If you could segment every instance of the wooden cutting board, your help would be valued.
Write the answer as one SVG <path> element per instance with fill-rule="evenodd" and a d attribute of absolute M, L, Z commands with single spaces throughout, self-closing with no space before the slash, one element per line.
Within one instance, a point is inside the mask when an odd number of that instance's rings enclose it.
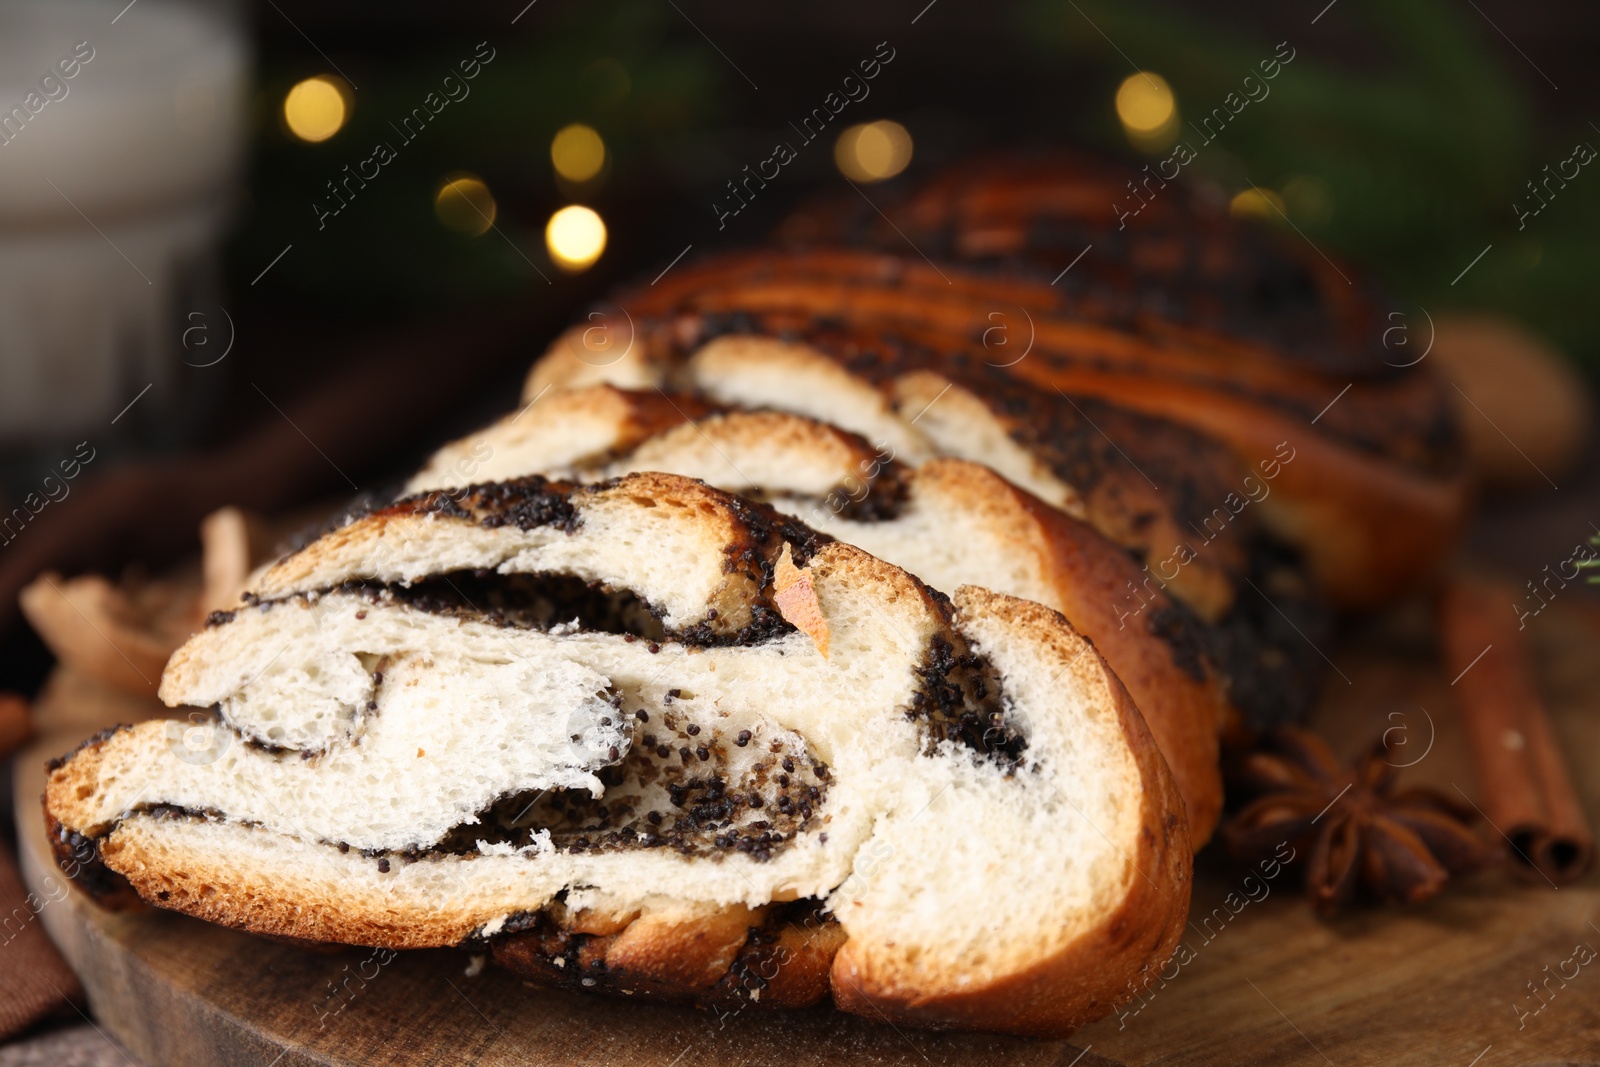
<path fill-rule="evenodd" d="M 1329 922 L 1312 916 L 1286 872 L 1274 880 L 1245 880 L 1249 872 L 1212 848 L 1199 857 L 1185 963 L 1128 1008 L 1061 1043 L 931 1034 L 824 1011 L 784 1014 L 748 1010 L 728 1016 L 542 990 L 490 968 L 469 977 L 467 956 L 444 951 L 382 956 L 363 949 L 318 953 L 245 936 L 169 913 L 105 915 L 75 891 L 44 908 L 40 918 L 85 983 L 98 1022 L 148 1065 L 438 1064 L 505 1065 L 963 1064 L 1076 1065 L 1366 1064 L 1483 1066 L 1600 1063 L 1600 959 L 1565 981 L 1552 977 L 1585 944 L 1600 950 L 1600 877 L 1556 890 L 1499 872 L 1481 876 L 1422 906 L 1359 911 Z M 1352 752 L 1392 726 L 1407 729 L 1406 781 L 1477 793 L 1445 680 L 1433 664 L 1425 620 L 1402 612 L 1328 652 L 1334 666 L 1314 725 Z M 1578 602 L 1553 605 L 1531 624 L 1544 689 L 1592 821 L 1600 819 L 1600 618 Z M 24 876 L 43 900 L 62 895 L 41 882 L 50 871 L 38 811 L 43 759 L 69 749 L 75 738 L 57 735 L 18 761 L 17 784 Z M 86 696 L 75 696 L 77 723 L 94 721 Z"/>

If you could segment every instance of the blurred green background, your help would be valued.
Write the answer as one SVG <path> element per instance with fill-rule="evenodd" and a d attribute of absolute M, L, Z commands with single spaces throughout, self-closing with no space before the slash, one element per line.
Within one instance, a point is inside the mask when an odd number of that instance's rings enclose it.
<path fill-rule="evenodd" d="M 1521 228 L 1513 201 L 1537 207 L 1525 184 L 1572 155 L 1579 142 L 1600 147 L 1600 131 L 1580 118 L 1550 114 L 1563 91 L 1470 3 L 1441 0 L 1340 0 L 1317 22 L 1273 38 L 1192 10 L 1138 1 L 1075 0 L 1084 17 L 1064 17 L 1061 3 L 1040 0 L 1026 15 L 1038 55 L 1103 66 L 1115 78 L 1116 62 L 1105 64 L 1108 37 L 1172 83 L 1181 111 L 1208 112 L 1285 39 L 1299 54 L 1272 84 L 1270 97 L 1248 107 L 1192 165 L 1197 174 L 1234 190 L 1251 181 L 1282 193 L 1288 218 L 1309 238 L 1377 275 L 1397 294 L 1431 307 L 1502 311 L 1535 326 L 1594 370 L 1600 348 L 1600 306 L 1592 297 L 1600 266 L 1600 176 L 1587 167 Z M 1355 35 L 1363 43 L 1358 55 L 1319 55 L 1320 34 Z M 1106 114 L 1093 135 L 1111 143 L 1120 132 Z M 1595 43 L 1591 26 L 1570 26 L 1575 39 Z M 1451 283 L 1488 244 L 1490 251 L 1456 284 Z"/>
<path fill-rule="evenodd" d="M 337 299 L 343 315 L 391 315 L 398 300 L 439 308 L 515 298 L 565 300 L 632 272 L 653 271 L 691 240 L 701 250 L 757 240 L 783 207 L 819 184 L 839 180 L 824 149 L 806 154 L 739 225 L 719 234 L 708 206 L 724 180 L 752 161 L 879 39 L 890 39 L 900 54 L 862 110 L 906 123 L 918 145 L 909 180 L 943 158 L 993 145 L 1070 143 L 1130 154 L 1111 102 L 1117 86 L 1135 68 L 1159 72 L 1171 85 L 1186 120 L 1213 109 L 1284 40 L 1296 51 L 1264 100 L 1248 107 L 1184 174 L 1230 195 L 1252 182 L 1279 194 L 1291 222 L 1319 247 L 1381 278 L 1397 301 L 1508 312 L 1548 336 L 1593 372 L 1600 363 L 1600 304 L 1589 296 L 1600 257 L 1600 177 L 1585 169 L 1520 231 L 1512 202 L 1581 143 L 1600 144 L 1583 108 L 1592 100 L 1596 5 L 1476 6 L 1469 0 L 1324 0 L 1301 4 L 1175 4 L 1133 0 L 1033 0 L 980 7 L 942 0 L 911 23 L 923 3 L 861 6 L 827 3 L 801 17 L 712 2 L 677 8 L 660 0 L 603 0 L 581 4 L 539 3 L 512 25 L 521 3 L 445 13 L 424 5 L 387 5 L 379 15 L 287 5 L 299 33 L 272 7 L 256 12 L 261 47 L 255 169 L 230 256 L 237 289 L 296 234 L 314 231 L 311 203 L 344 163 L 354 163 L 479 40 L 490 39 L 498 57 L 472 85 L 473 95 L 415 141 L 356 204 L 315 235 L 316 252 L 273 274 L 269 289 L 289 301 Z M 310 146 L 287 135 L 280 116 L 283 95 L 297 79 L 328 70 L 329 58 L 359 84 L 348 126 L 331 140 Z M 612 241 L 597 271 L 580 282 L 553 275 L 543 250 L 543 226 L 551 211 L 572 200 L 593 204 L 606 217 Z M 442 176 L 463 170 L 482 176 L 497 200 L 499 231 L 473 238 L 441 226 L 431 202 Z M 550 172 L 549 138 L 568 122 L 587 122 L 603 135 L 610 155 L 600 180 L 566 188 Z M 1454 287 L 1451 282 L 1488 245 L 1490 249 Z"/>

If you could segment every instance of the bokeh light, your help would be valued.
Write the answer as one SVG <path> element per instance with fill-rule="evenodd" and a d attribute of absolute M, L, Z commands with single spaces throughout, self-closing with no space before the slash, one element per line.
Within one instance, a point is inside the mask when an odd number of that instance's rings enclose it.
<path fill-rule="evenodd" d="M 1253 187 L 1240 191 L 1229 202 L 1229 213 L 1236 217 L 1281 221 L 1286 218 L 1285 207 L 1282 197 L 1272 190 Z"/>
<path fill-rule="evenodd" d="M 898 175 L 909 165 L 913 152 L 913 140 L 904 126 L 890 119 L 849 127 L 840 134 L 835 146 L 835 160 L 840 171 L 853 181 L 864 182 L 881 181 Z"/>
<path fill-rule="evenodd" d="M 606 246 L 607 234 L 604 222 L 594 210 L 582 205 L 570 205 L 559 210 L 552 215 L 546 227 L 546 242 L 551 259 L 562 269 L 573 272 L 585 270 L 599 259 Z"/>
<path fill-rule="evenodd" d="M 571 182 L 584 182 L 596 176 L 604 165 L 606 153 L 604 142 L 598 132 L 591 127 L 583 124 L 571 124 L 560 130 L 552 140 L 550 152 L 553 165 L 559 176 Z"/>
<path fill-rule="evenodd" d="M 351 109 L 350 95 L 342 79 L 329 75 L 319 75 L 301 81 L 292 87 L 284 99 L 283 110 L 284 120 L 291 134 L 301 140 L 315 144 L 329 139 L 345 125 Z"/>
<path fill-rule="evenodd" d="M 1120 85 L 1115 97 L 1116 112 L 1130 140 L 1139 148 L 1166 147 L 1178 129 L 1178 113 L 1175 96 L 1165 79 L 1152 72 L 1140 72 L 1129 76 Z"/>
<path fill-rule="evenodd" d="M 441 222 L 452 230 L 473 236 L 481 235 L 491 230 L 497 215 L 497 205 L 488 187 L 478 176 L 463 171 L 446 177 L 435 192 L 434 209 Z"/>

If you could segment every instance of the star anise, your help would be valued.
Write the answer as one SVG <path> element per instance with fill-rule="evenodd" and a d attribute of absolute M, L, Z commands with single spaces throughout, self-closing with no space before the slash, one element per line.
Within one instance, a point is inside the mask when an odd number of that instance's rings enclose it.
<path fill-rule="evenodd" d="M 1450 878 L 1480 870 L 1499 856 L 1471 829 L 1476 813 L 1472 808 L 1429 788 L 1394 789 L 1399 770 L 1389 759 L 1390 751 L 1381 739 L 1349 768 L 1342 767 L 1327 745 L 1312 732 L 1286 726 L 1266 735 L 1256 749 L 1243 756 L 1233 777 L 1236 790 L 1253 798 L 1223 826 L 1222 841 L 1235 857 L 1254 860 L 1288 844 L 1303 861 L 1307 894 L 1317 910 L 1329 915 L 1353 899 L 1359 886 L 1376 899 L 1418 902 L 1439 894 Z"/>

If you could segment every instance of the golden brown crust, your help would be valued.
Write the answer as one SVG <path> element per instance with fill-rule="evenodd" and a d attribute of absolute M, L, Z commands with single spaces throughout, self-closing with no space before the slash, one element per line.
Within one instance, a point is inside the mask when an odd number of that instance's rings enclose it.
<path fill-rule="evenodd" d="M 1346 357 L 1335 374 L 1293 354 L 1246 339 L 1249 323 L 1231 333 L 1198 329 L 1143 313 L 1130 322 L 1110 322 L 1091 300 L 1074 299 L 1045 275 L 1012 267 L 975 269 L 955 262 L 935 268 L 914 259 L 866 251 L 832 248 L 803 251 L 737 253 L 675 270 L 670 292 L 661 286 L 627 295 L 641 335 L 650 333 L 642 317 L 696 314 L 721 318 L 734 314 L 798 326 L 825 320 L 857 330 L 876 329 L 908 342 L 946 351 L 953 345 L 968 345 L 1000 367 L 1043 365 L 1053 372 L 1101 370 L 1109 374 L 1180 380 L 1216 392 L 1245 396 L 1319 422 L 1319 428 L 1337 438 L 1405 463 L 1454 465 L 1446 400 L 1424 368 L 1402 372 L 1384 362 L 1385 352 L 1366 352 L 1354 367 Z M 1355 380 L 1365 396 L 1324 413 L 1330 395 Z M 995 349 L 990 338 L 998 322 L 1006 332 L 1006 350 Z M 1382 323 L 1359 343 L 1343 350 L 1370 349 Z"/>
<path fill-rule="evenodd" d="M 1140 798 L 1140 830 L 1134 851 L 1127 858 L 1131 873 L 1123 900 L 1053 954 L 1000 980 L 955 992 L 934 993 L 903 983 L 894 966 L 881 963 L 868 948 L 853 939 L 845 943 L 832 963 L 832 988 L 836 1006 L 854 1013 L 923 1027 L 986 1030 L 1059 1038 L 1104 1015 L 1132 994 L 1138 978 L 1170 957 L 1182 932 L 1191 893 L 1190 846 L 1182 802 L 1159 750 L 1125 689 L 1108 673 L 1118 719 L 1135 759 L 1143 789 Z M 960 612 L 1000 604 L 1019 626 L 1029 627 L 1059 646 L 1064 660 L 1075 656 L 1057 627 L 1060 616 L 1042 606 L 968 587 L 957 597 Z"/>
<path fill-rule="evenodd" d="M 808 912 L 799 919 L 781 924 L 773 943 L 753 945 L 741 962 L 744 975 L 741 985 L 747 996 L 753 987 L 759 991 L 759 1002 L 768 1007 L 781 1008 L 805 1007 L 820 1001 L 831 991 L 831 968 L 833 960 L 847 939 L 843 929 L 835 920 Z"/>
<path fill-rule="evenodd" d="M 1152 201 L 1134 200 L 1127 185 L 1134 168 L 1065 151 L 987 152 L 941 169 L 879 213 L 846 191 L 823 195 L 791 216 L 779 230 L 790 243 L 848 245 L 899 251 L 909 237 L 918 247 L 949 249 L 961 259 L 1030 263 L 1052 278 L 1071 263 L 1075 267 L 1065 284 L 1095 293 L 1105 316 L 1135 316 L 1145 304 L 1139 298 L 1159 286 L 1166 325 L 1269 338 L 1291 362 L 1355 378 L 1384 374 L 1381 332 L 1387 324 L 1378 313 L 1369 287 L 1334 267 L 1303 244 L 1221 213 L 1179 187 L 1164 187 Z M 1137 205 L 1137 224 L 1117 215 Z M 1074 263 L 1088 244 L 1094 252 Z"/>
<path fill-rule="evenodd" d="M 696 995 L 710 989 L 726 974 L 748 938 L 750 927 L 760 925 L 762 912 L 740 905 L 718 908 L 710 907 L 686 912 L 646 913 L 631 923 L 610 942 L 604 957 L 607 970 L 624 988 L 632 984 L 677 988 Z"/>
<path fill-rule="evenodd" d="M 61 829 L 92 838 L 104 833 L 108 827 L 96 824 L 87 817 L 88 808 L 83 802 L 93 795 L 98 785 L 103 746 L 119 731 L 129 727 L 117 727 L 87 738 L 73 751 L 53 761 L 47 766 L 48 774 L 43 800 L 47 820 L 54 829 Z"/>
<path fill-rule="evenodd" d="M 720 1010 L 800 1008 L 817 1004 L 830 993 L 829 968 L 846 935 L 838 923 L 807 902 L 753 909 L 734 906 L 698 917 L 682 914 L 637 917 L 620 929 L 591 934 L 553 909 L 524 931 L 492 939 L 495 962 L 523 977 L 557 987 L 689 1004 Z"/>
<path fill-rule="evenodd" d="M 46 838 L 57 866 L 72 881 L 91 895 L 100 906 L 112 912 L 135 911 L 145 907 L 144 901 L 126 879 L 105 864 L 96 840 L 66 828 L 52 812 L 46 796 L 41 798 L 44 811 Z"/>
<path fill-rule="evenodd" d="M 433 907 L 405 910 L 386 909 L 379 893 L 364 893 L 359 900 L 314 889 L 309 882 L 296 886 L 292 877 L 267 884 L 239 864 L 206 851 L 177 849 L 161 839 L 149 817 L 124 820 L 107 835 L 92 842 L 105 869 L 100 881 L 75 874 L 75 881 L 105 907 L 119 911 L 148 904 L 254 934 L 312 942 L 381 946 L 395 949 L 430 948 L 461 943 L 473 936 L 478 924 Z M 47 823 L 56 814 L 46 793 Z M 74 869 L 58 854 L 59 865 L 70 875 Z"/>
<path fill-rule="evenodd" d="M 914 257 L 842 248 L 819 248 L 800 251 L 762 250 L 731 253 L 675 270 L 669 281 L 622 295 L 634 319 L 692 312 L 703 314 L 800 314 L 813 320 L 829 319 L 858 328 L 877 327 L 922 343 L 973 341 L 995 322 L 990 313 L 1026 309 L 1036 353 L 1051 353 L 1057 360 L 1094 361 L 1121 370 L 1190 378 L 1214 385 L 1295 397 L 1316 385 L 1322 378 L 1294 365 L 1274 350 L 1222 334 L 1179 331 L 1161 322 L 1111 325 L 1098 320 L 1093 310 L 1034 272 L 984 269 L 949 263 L 937 268 Z"/>

